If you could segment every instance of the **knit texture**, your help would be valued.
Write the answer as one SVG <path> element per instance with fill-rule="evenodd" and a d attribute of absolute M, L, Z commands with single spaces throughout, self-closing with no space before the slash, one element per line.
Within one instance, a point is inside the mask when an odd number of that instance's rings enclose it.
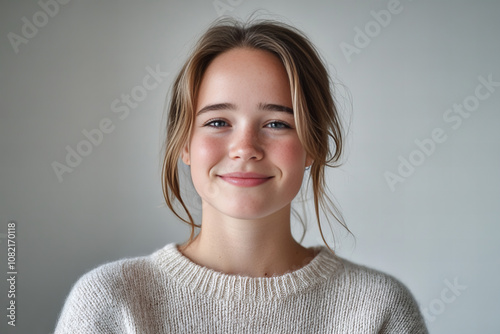
<path fill-rule="evenodd" d="M 80 333 L 296 333 L 428 333 L 415 299 L 404 285 L 391 276 L 350 262 L 334 255 L 324 246 L 315 247 L 317 255 L 307 264 L 301 268 L 279 276 L 267 277 L 246 277 L 221 273 L 193 263 L 179 251 L 176 244 L 172 243 L 146 257 L 125 259 L 100 266 L 81 277 L 73 287 L 65 303 L 54 334 Z"/>

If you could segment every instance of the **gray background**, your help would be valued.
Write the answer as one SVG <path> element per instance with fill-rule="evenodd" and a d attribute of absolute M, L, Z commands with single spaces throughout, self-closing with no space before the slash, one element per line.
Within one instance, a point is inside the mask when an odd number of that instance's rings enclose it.
<path fill-rule="evenodd" d="M 338 87 L 345 116 L 351 120 L 345 165 L 328 173 L 329 183 L 356 241 L 339 231 L 338 252 L 349 259 L 388 272 L 403 281 L 413 292 L 433 333 L 499 333 L 500 291 L 498 285 L 500 245 L 499 213 L 500 177 L 499 122 L 500 86 L 481 101 L 473 98 L 480 77 L 500 82 L 499 1 L 447 1 L 401 0 L 398 13 L 383 28 L 370 12 L 386 10 L 392 1 L 279 1 L 219 0 L 228 5 L 226 14 L 243 18 L 259 7 L 307 32 L 326 60 L 335 78 L 348 88 Z M 0 180 L 0 268 L 7 273 L 6 244 L 7 222 L 17 220 L 17 327 L 6 326 L 6 279 L 0 279 L 1 333 L 51 333 L 72 284 L 84 273 L 107 261 L 148 254 L 170 242 L 184 242 L 189 230 L 165 208 L 160 185 L 160 149 L 163 133 L 162 115 L 165 97 L 175 74 L 197 36 L 219 15 L 212 1 L 72 1 L 59 7 L 58 13 L 44 22 L 37 1 L 1 1 Z M 52 162 L 65 163 L 67 144 L 74 150 L 85 137 L 81 131 L 94 129 L 107 117 L 115 127 L 71 173 L 64 173 L 61 183 L 53 169 Z M 139 91 L 148 66 L 171 74 L 126 116 L 112 111 L 111 103 L 123 94 Z M 388 171 L 396 174 L 401 157 L 420 164 L 391 190 L 384 174 Z M 23 17 L 32 23 L 34 14 L 41 28 L 16 50 L 7 37 L 10 32 L 22 37 Z M 436 127 L 447 137 L 428 156 L 418 152 L 416 141 L 429 138 Z M 472 110 L 469 117 L 446 122 L 450 107 L 466 102 Z M 317 228 L 311 223 L 303 245 L 322 244 Z M 370 42 L 362 45 L 356 29 L 370 29 Z M 363 46 L 348 58 L 340 46 L 355 45 Z M 448 284 L 459 284 L 459 290 L 449 290 Z M 294 225 L 294 234 L 300 236 L 300 228 Z"/>

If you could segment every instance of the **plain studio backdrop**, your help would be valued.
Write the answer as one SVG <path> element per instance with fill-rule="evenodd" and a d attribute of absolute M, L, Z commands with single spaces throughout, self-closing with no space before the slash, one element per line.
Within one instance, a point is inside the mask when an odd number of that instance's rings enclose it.
<path fill-rule="evenodd" d="M 167 92 L 189 49 L 211 21 L 222 15 L 245 18 L 258 8 L 262 17 L 280 19 L 303 30 L 320 50 L 338 87 L 338 98 L 343 117 L 350 122 L 344 166 L 328 171 L 328 183 L 356 240 L 336 228 L 337 253 L 351 260 L 386 272 L 398 278 L 413 291 L 432 333 L 499 333 L 500 291 L 497 280 L 500 273 L 500 202 L 500 131 L 499 2 L 495 1 L 427 1 L 423 0 L 343 1 L 253 1 L 247 0 L 83 1 L 77 0 L 3 1 L 0 13 L 1 51 L 0 136 L 0 203 L 1 333 L 51 333 L 68 292 L 81 275 L 104 262 L 149 254 L 168 243 L 185 241 L 190 233 L 186 225 L 177 220 L 164 205 L 160 182 L 160 152 L 164 132 L 163 111 Z M 14 297 L 9 297 L 8 266 L 8 223 L 17 222 L 11 234 L 16 244 Z M 310 218 L 304 246 L 323 244 L 316 225 Z M 8 324 L 10 301 L 15 300 L 15 327 Z M 301 237 L 300 224 L 293 222 L 294 236 Z M 324 226 L 325 235 L 331 246 L 334 240 L 328 228 Z"/>

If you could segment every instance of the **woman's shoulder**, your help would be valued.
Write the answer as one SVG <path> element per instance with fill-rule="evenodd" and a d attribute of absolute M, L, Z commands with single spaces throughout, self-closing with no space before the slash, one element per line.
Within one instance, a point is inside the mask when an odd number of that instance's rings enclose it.
<path fill-rule="evenodd" d="M 354 318 L 379 319 L 378 323 L 383 325 L 381 332 L 388 333 L 427 333 L 425 323 L 416 300 L 406 285 L 394 276 L 367 266 L 358 264 L 337 256 L 331 255 L 338 261 L 334 273 L 330 275 L 325 286 L 328 290 L 326 294 L 337 309 L 351 309 L 350 316 Z"/>
<path fill-rule="evenodd" d="M 343 285 L 343 290 L 352 290 L 379 298 L 383 297 L 388 298 L 394 298 L 398 297 L 413 300 L 412 294 L 406 286 L 400 280 L 393 276 L 380 270 L 353 262 L 344 258 L 337 257 L 341 263 L 332 279 L 333 283 Z"/>
<path fill-rule="evenodd" d="M 397 278 L 383 271 L 365 265 L 359 264 L 343 258 L 341 258 L 342 265 L 342 269 L 339 274 L 344 277 L 349 279 L 351 282 L 355 282 L 362 286 L 377 287 L 382 288 L 384 287 L 397 290 L 406 289 L 405 285 Z"/>
<path fill-rule="evenodd" d="M 141 256 L 125 258 L 102 264 L 90 270 L 81 276 L 75 284 L 75 287 L 85 288 L 88 287 L 92 288 L 99 287 L 100 290 L 120 291 L 120 286 L 133 284 L 139 281 L 150 281 L 153 277 L 161 274 L 161 269 L 157 259 L 159 254 L 172 247 L 173 244 L 169 244 L 164 247 L 153 252 L 152 254 Z"/>
<path fill-rule="evenodd" d="M 161 282 L 161 272 L 155 259 L 159 250 L 150 255 L 123 259 L 100 265 L 82 275 L 72 287 L 67 297 L 59 318 L 56 333 L 85 333 L 86 326 L 103 328 L 104 332 L 117 333 L 126 331 L 120 326 L 126 326 L 129 319 L 129 310 L 138 295 L 146 295 L 151 291 L 153 281 Z"/>

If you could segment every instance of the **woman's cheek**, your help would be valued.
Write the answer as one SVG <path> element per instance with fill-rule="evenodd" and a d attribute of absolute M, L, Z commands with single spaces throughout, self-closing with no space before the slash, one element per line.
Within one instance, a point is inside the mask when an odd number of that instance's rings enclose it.
<path fill-rule="evenodd" d="M 283 164 L 287 166 L 292 166 L 302 170 L 303 164 L 305 164 L 305 158 L 306 156 L 305 151 L 299 141 L 298 143 L 294 140 L 290 140 L 277 147 L 276 148 L 276 154 L 281 162 Z"/>
<path fill-rule="evenodd" d="M 210 137 L 202 136 L 204 137 L 199 137 L 192 141 L 192 159 L 197 160 L 208 162 L 213 159 L 220 155 L 220 151 L 223 149 L 223 145 L 220 140 L 215 139 Z"/>

